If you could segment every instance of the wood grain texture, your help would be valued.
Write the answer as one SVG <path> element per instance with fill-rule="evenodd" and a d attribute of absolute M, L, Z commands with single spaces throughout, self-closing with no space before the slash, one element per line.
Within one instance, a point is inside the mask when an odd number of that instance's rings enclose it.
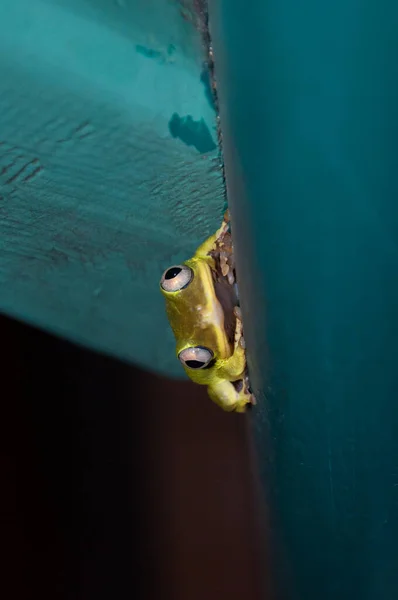
<path fill-rule="evenodd" d="M 162 271 L 172 262 L 186 258 L 205 237 L 218 226 L 224 200 L 222 175 L 219 165 L 214 108 L 209 100 L 203 75 L 204 50 L 199 32 L 180 13 L 179 4 L 163 0 L 79 1 L 3 0 L 0 38 L 0 310 L 72 340 L 167 374 L 183 376 L 174 356 L 174 344 L 157 286 Z"/>

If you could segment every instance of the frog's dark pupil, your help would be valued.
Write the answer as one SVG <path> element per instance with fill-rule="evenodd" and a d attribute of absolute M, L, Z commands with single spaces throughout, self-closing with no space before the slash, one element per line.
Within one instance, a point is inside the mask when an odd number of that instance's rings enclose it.
<path fill-rule="evenodd" d="M 175 278 L 182 270 L 182 268 L 180 267 L 172 267 L 167 271 L 165 275 L 165 279 L 168 280 Z"/>
<path fill-rule="evenodd" d="M 202 361 L 192 360 L 188 360 L 186 361 L 185 362 L 186 366 L 193 369 L 198 369 L 202 367 L 206 363 Z"/>

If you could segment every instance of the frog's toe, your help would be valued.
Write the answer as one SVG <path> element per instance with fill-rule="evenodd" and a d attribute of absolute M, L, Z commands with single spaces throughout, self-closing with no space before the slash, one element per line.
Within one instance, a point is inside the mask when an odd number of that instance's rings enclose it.
<path fill-rule="evenodd" d="M 246 412 L 247 410 L 251 405 L 245 402 L 245 403 L 240 404 L 236 405 L 235 410 L 235 412 L 240 413 L 242 414 Z"/>
<path fill-rule="evenodd" d="M 234 316 L 237 318 L 235 319 L 241 320 L 242 318 L 242 312 L 240 306 L 235 306 L 234 309 Z"/>

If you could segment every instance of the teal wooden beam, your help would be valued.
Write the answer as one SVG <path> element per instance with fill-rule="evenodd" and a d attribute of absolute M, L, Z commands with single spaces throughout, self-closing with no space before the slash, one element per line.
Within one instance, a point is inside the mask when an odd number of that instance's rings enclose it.
<path fill-rule="evenodd" d="M 260 403 L 252 416 L 265 495 L 269 505 L 272 566 L 264 575 L 275 578 L 278 598 L 293 600 L 392 600 L 398 597 L 398 383 L 397 355 L 398 319 L 398 4 L 391 0 L 279 1 L 210 0 L 210 23 L 214 46 L 227 179 L 251 379 Z"/>
<path fill-rule="evenodd" d="M 195 14 L 186 3 L 152 0 L 149 4 L 140 0 L 5 0 L 1 1 L 0 38 L 0 311 L 72 340 L 166 374 L 184 375 L 174 356 L 174 343 L 157 285 L 164 268 L 191 255 L 196 247 L 219 226 L 224 204 L 224 188 L 218 152 L 215 113 L 203 64 L 207 54 L 200 31 L 195 27 Z"/>

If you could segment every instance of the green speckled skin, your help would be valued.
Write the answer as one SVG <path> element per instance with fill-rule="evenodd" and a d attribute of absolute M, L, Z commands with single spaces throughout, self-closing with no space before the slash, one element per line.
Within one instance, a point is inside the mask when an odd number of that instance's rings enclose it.
<path fill-rule="evenodd" d="M 182 17 L 179 4 L 163 0 L 51 0 L 1 0 L 0 33 L 0 310 L 77 342 L 170 375 L 185 376 L 174 356 L 173 336 L 167 322 L 158 283 L 163 270 L 172 263 L 191 256 L 197 246 L 219 226 L 224 203 L 222 174 L 219 167 L 214 106 L 209 100 L 203 68 L 205 54 L 201 36 L 190 21 Z"/>

